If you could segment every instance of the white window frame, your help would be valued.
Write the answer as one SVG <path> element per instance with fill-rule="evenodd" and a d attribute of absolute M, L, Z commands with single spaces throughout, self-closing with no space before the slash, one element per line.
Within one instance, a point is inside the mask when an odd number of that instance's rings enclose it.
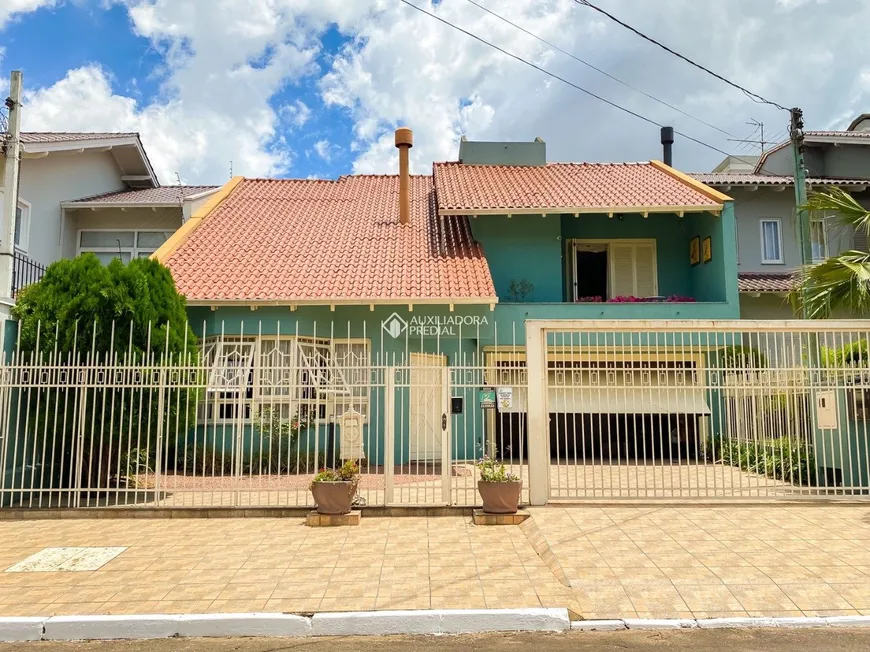
<path fill-rule="evenodd" d="M 782 222 L 782 218 L 759 218 L 760 248 L 760 254 L 761 264 L 768 265 L 781 265 L 785 263 L 784 254 L 783 243 Z M 764 224 L 770 222 L 777 223 L 777 232 L 779 259 L 765 259 L 765 239 Z"/>
<path fill-rule="evenodd" d="M 364 415 L 364 422 L 368 422 L 371 399 L 371 340 L 367 338 L 316 338 L 304 336 L 265 335 L 261 336 L 216 336 L 204 338 L 204 350 L 208 353 L 213 349 L 215 353 L 207 369 L 207 390 L 201 403 L 200 419 L 204 422 L 217 424 L 237 422 L 238 418 L 236 409 L 223 410 L 222 406 L 243 405 L 243 422 L 250 423 L 256 418 L 258 409 L 289 407 L 290 414 L 300 415 L 304 412 L 319 415 L 324 410 L 327 419 L 334 417 L 338 419 L 337 407 L 353 408 Z M 336 345 L 355 344 L 364 344 L 366 362 L 360 369 L 366 380 L 361 395 L 339 395 L 317 390 L 317 386 L 312 382 L 312 373 L 308 365 L 303 364 L 298 344 L 322 349 L 332 360 Z M 214 367 L 221 358 L 221 349 L 225 346 L 235 347 L 241 344 L 250 344 L 253 348 L 249 366 L 251 379 L 245 386 L 246 397 L 242 400 L 237 389 L 225 390 L 216 385 L 217 371 Z M 292 342 L 297 345 L 290 346 L 286 364 L 293 382 L 286 393 L 271 392 L 263 383 L 264 357 L 263 343 L 268 342 Z M 221 412 L 227 412 L 232 416 L 220 417 Z M 344 381 L 343 372 L 338 370 Z"/>
<path fill-rule="evenodd" d="M 616 245 L 652 245 L 654 292 L 652 296 L 658 296 L 659 289 L 658 282 L 657 255 L 657 242 L 655 238 L 612 238 L 608 239 L 571 239 L 572 260 L 571 265 L 573 269 L 572 280 L 572 302 L 577 299 L 578 272 L 576 260 L 578 251 L 578 245 L 589 244 L 605 245 L 608 258 L 607 296 L 602 299 L 606 301 L 613 298 L 612 282 L 614 274 L 614 259 L 611 253 L 611 246 Z M 637 285 L 636 270 L 635 271 L 635 293 Z"/>
<path fill-rule="evenodd" d="M 139 258 L 141 254 L 152 255 L 158 248 L 146 247 L 137 247 L 139 233 L 159 233 L 168 234 L 169 238 L 175 231 L 171 229 L 138 229 L 116 228 L 86 228 L 88 229 L 78 229 L 76 242 L 77 246 L 77 255 L 90 252 L 95 253 L 129 253 L 131 261 Z M 81 243 L 82 233 L 91 233 L 94 232 L 112 232 L 133 233 L 133 246 L 109 247 L 82 247 Z"/>
<path fill-rule="evenodd" d="M 13 243 L 15 249 L 22 253 L 27 253 L 29 249 L 29 243 L 31 226 L 32 204 L 27 200 L 19 196 L 18 199 L 18 208 L 21 209 L 22 215 L 20 231 L 20 243 Z M 4 190 L 0 188 L 0 217 L 2 217 L 2 213 Z"/>
<path fill-rule="evenodd" d="M 824 261 L 829 257 L 829 240 L 827 228 L 827 222 L 832 216 L 830 214 L 822 212 L 815 212 L 811 215 L 810 224 L 810 231 L 811 249 L 812 251 L 813 224 L 821 224 L 823 240 L 823 248 L 822 257 L 818 258 L 813 256 L 812 263 L 818 263 Z"/>

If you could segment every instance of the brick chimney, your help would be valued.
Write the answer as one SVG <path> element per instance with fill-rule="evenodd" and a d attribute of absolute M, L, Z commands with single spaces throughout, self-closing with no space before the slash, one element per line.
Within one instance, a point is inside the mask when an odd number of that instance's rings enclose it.
<path fill-rule="evenodd" d="M 410 184 L 409 161 L 409 151 L 413 144 L 413 134 L 411 129 L 406 127 L 401 127 L 395 130 L 395 145 L 399 150 L 399 206 L 400 224 L 408 224 L 410 220 Z"/>

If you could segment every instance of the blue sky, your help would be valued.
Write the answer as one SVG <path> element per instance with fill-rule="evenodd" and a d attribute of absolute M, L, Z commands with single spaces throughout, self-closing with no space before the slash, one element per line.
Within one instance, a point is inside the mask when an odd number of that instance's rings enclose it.
<path fill-rule="evenodd" d="M 5 81 L 11 68 L 24 70 L 26 91 L 25 130 L 139 131 L 163 182 L 174 182 L 176 172 L 188 183 L 221 183 L 232 171 L 249 176 L 333 177 L 349 173 L 391 172 L 396 168 L 392 132 L 400 124 L 415 130 L 412 170 L 427 173 L 433 161 L 455 159 L 460 136 L 491 140 L 547 140 L 549 160 L 598 161 L 644 160 L 659 156 L 658 129 L 596 101 L 392 0 L 0 0 L 0 73 Z M 858 112 L 870 110 L 870 47 L 859 25 L 870 24 L 870 1 L 779 0 L 757 1 L 672 0 L 648 4 L 630 0 L 599 0 L 604 7 L 679 50 L 780 103 L 803 106 L 810 128 L 841 128 Z M 776 109 L 753 103 L 741 93 L 688 66 L 570 0 L 479 0 L 491 9 L 617 77 L 678 107 L 677 112 L 597 73 L 462 0 L 415 0 L 416 4 L 655 121 L 670 124 L 708 145 L 677 139 L 674 162 L 687 171 L 709 170 L 727 153 L 756 154 L 755 145 L 730 142 L 727 138 L 755 138 L 749 119 L 764 120 L 766 135 L 784 136 L 787 117 Z"/>

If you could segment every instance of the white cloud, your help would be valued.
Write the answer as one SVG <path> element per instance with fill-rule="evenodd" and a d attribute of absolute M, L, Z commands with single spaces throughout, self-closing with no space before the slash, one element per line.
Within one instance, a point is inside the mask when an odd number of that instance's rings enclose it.
<path fill-rule="evenodd" d="M 331 146 L 330 142 L 326 139 L 321 139 L 314 143 L 314 149 L 318 156 L 325 161 L 328 162 L 331 160 Z"/>
<path fill-rule="evenodd" d="M 321 46 L 317 37 L 325 29 L 328 12 L 340 5 L 340 0 L 268 0 L 124 0 L 136 33 L 150 40 L 166 61 L 158 73 L 162 81 L 159 96 L 144 104 L 114 90 L 110 74 L 97 64 L 73 70 L 54 85 L 31 91 L 23 117 L 24 129 L 76 129 L 97 131 L 138 130 L 163 182 L 174 180 L 176 170 L 186 182 L 219 182 L 225 179 L 232 160 L 235 173 L 254 177 L 287 174 L 293 159 L 292 145 L 282 136 L 283 118 L 269 103 L 271 96 L 316 70 L 315 59 Z M 311 113 L 302 101 L 290 103 L 289 124 L 302 126 Z M 352 17 L 356 9 L 342 12 Z"/>
<path fill-rule="evenodd" d="M 0 30 L 4 27 L 6 23 L 18 15 L 31 12 L 43 7 L 52 7 L 56 5 L 58 0 L 0 0 Z"/>
<path fill-rule="evenodd" d="M 354 153 L 357 172 L 390 172 L 396 168 L 392 131 L 402 123 L 415 131 L 412 168 L 425 173 L 434 160 L 455 159 L 460 135 L 487 140 L 547 140 L 550 160 L 641 160 L 659 156 L 659 128 L 611 108 L 394 0 L 108 0 L 126 5 L 135 32 L 149 40 L 165 59 L 155 74 L 162 82 L 159 96 L 145 104 L 118 91 L 106 69 L 93 65 L 73 70 L 53 86 L 31 91 L 24 119 L 26 129 L 139 130 L 162 179 L 172 181 L 176 169 L 187 182 L 218 182 L 225 179 L 231 159 L 237 173 L 251 175 L 293 174 L 294 134 L 311 121 L 316 110 L 292 95 L 313 82 L 326 105 L 346 112 L 354 126 L 351 140 L 320 147 L 334 161 L 336 145 Z M 611 0 L 608 9 L 651 35 L 759 93 L 788 106 L 802 105 L 809 128 L 849 123 L 846 116 L 870 108 L 870 89 L 857 62 L 869 60 L 870 45 L 856 25 L 870 24 L 870 0 L 853 0 L 832 10 L 820 0 L 781 0 L 777 3 L 738 0 L 722 3 L 670 0 L 666 7 L 629 0 Z M 767 135 L 784 131 L 787 115 L 752 100 L 571 0 L 477 1 L 597 66 L 740 138 L 749 134 L 748 119 L 764 120 Z M 434 7 L 426 0 L 414 3 L 630 109 L 730 152 L 735 148 L 725 135 L 612 81 L 461 0 L 443 0 Z M 710 169 L 722 156 L 678 136 L 674 160 L 683 169 Z M 320 37 L 332 25 L 353 40 L 319 69 Z M 270 99 L 289 89 L 290 99 L 273 108 Z M 33 5 L 40 0 L 0 0 L 9 15 L 10 2 Z"/>
<path fill-rule="evenodd" d="M 311 115 L 311 109 L 302 101 L 297 99 L 293 104 L 288 104 L 282 107 L 279 112 L 284 119 L 291 125 L 296 128 L 302 127 L 309 119 Z"/>
<path fill-rule="evenodd" d="M 441 23 L 397 2 L 392 9 L 359 22 L 360 39 L 341 54 L 321 81 L 321 95 L 326 103 L 347 108 L 355 122 L 356 171 L 382 172 L 396 169 L 391 130 L 405 122 L 416 131 L 411 163 L 417 172 L 426 171 L 431 161 L 455 158 L 460 135 L 487 140 L 530 140 L 539 135 L 547 141 L 551 160 L 641 160 L 660 156 L 658 128 L 616 110 L 479 43 Z M 744 85 L 787 106 L 802 105 L 810 127 L 821 126 L 842 111 L 841 101 L 859 72 L 854 63 L 868 57 L 868 43 L 856 25 L 870 23 L 870 1 L 859 0 L 832 10 L 821 2 L 805 2 L 800 12 L 746 0 L 723 3 L 698 3 L 691 0 L 670 0 L 665 11 L 658 4 L 615 0 L 607 8 L 644 31 Z M 769 106 L 755 104 L 742 93 L 677 59 L 572 0 L 516 0 L 505 4 L 482 0 L 491 9 L 591 63 L 697 117 L 743 139 L 752 129 L 745 124 L 751 117 L 765 121 L 768 136 L 784 130 L 788 115 Z M 421 0 L 415 3 L 454 23 L 625 107 L 730 152 L 735 146 L 727 136 L 602 76 L 467 3 L 443 1 L 434 8 Z M 710 169 L 723 155 L 678 136 L 675 151 L 676 164 L 688 169 Z M 853 101 L 870 106 L 870 93 L 864 92 Z M 837 35 L 820 40 L 819 34 Z"/>

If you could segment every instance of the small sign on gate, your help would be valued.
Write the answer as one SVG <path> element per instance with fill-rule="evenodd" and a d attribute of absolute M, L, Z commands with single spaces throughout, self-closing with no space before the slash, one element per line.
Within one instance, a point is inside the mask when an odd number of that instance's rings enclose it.
<path fill-rule="evenodd" d="M 479 390 L 479 404 L 482 409 L 494 409 L 496 402 L 496 392 L 494 388 L 490 387 L 484 387 Z"/>
<path fill-rule="evenodd" d="M 497 391 L 498 408 L 504 411 L 513 409 L 513 387 L 499 387 Z"/>

